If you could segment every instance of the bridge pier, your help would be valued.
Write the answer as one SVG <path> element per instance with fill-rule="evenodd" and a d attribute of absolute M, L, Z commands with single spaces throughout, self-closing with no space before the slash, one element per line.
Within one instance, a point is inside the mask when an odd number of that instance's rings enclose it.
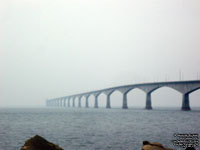
<path fill-rule="evenodd" d="M 60 106 L 59 102 L 59 98 L 57 101 L 57 107 L 59 107 Z"/>
<path fill-rule="evenodd" d="M 98 96 L 99 95 L 95 96 L 95 101 L 94 108 L 98 108 Z"/>
<path fill-rule="evenodd" d="M 145 109 L 151 110 L 152 109 L 151 100 L 151 92 L 147 92 L 149 93 L 146 93 L 146 105 Z"/>
<path fill-rule="evenodd" d="M 79 100 L 78 107 L 81 108 L 81 97 L 79 97 Z"/>
<path fill-rule="evenodd" d="M 62 100 L 58 99 L 58 107 L 61 107 L 61 101 Z"/>
<path fill-rule="evenodd" d="M 73 107 L 75 107 L 75 98 L 73 98 Z"/>
<path fill-rule="evenodd" d="M 54 107 L 57 107 L 57 103 L 55 99 L 54 102 Z"/>
<path fill-rule="evenodd" d="M 61 104 L 61 107 L 64 107 L 64 99 L 62 99 L 60 100 Z"/>
<path fill-rule="evenodd" d="M 181 110 L 188 111 L 192 109 L 190 109 L 189 98 L 189 94 L 187 93 L 185 94 L 183 94 L 182 99 L 182 106 Z"/>
<path fill-rule="evenodd" d="M 123 93 L 123 103 L 122 108 L 124 109 L 128 109 L 127 102 L 127 93 Z"/>
<path fill-rule="evenodd" d="M 89 108 L 88 97 L 90 96 L 86 96 L 85 107 L 88 108 Z"/>
<path fill-rule="evenodd" d="M 64 107 L 66 107 L 66 98 L 64 98 Z"/>
<path fill-rule="evenodd" d="M 64 99 L 61 100 L 62 106 L 63 108 L 64 106 Z"/>
<path fill-rule="evenodd" d="M 68 98 L 68 107 L 70 107 L 70 98 Z"/>
<path fill-rule="evenodd" d="M 57 103 L 57 107 L 60 107 L 60 100 L 58 98 Z"/>
<path fill-rule="evenodd" d="M 110 103 L 110 95 L 112 94 L 108 94 L 107 97 L 106 108 L 109 108 L 107 109 L 111 108 Z"/>
<path fill-rule="evenodd" d="M 62 99 L 60 99 L 59 102 L 59 107 L 62 107 Z"/>
<path fill-rule="evenodd" d="M 59 107 L 59 100 L 56 100 L 56 107 Z"/>

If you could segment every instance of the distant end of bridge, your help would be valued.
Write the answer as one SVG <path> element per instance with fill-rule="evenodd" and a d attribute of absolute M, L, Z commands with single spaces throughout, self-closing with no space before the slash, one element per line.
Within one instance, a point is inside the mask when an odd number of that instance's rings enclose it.
<path fill-rule="evenodd" d="M 161 82 L 145 83 L 139 84 L 135 84 L 119 86 L 98 90 L 82 93 L 66 96 L 50 99 L 46 100 L 46 106 L 49 107 L 66 107 L 66 101 L 67 103 L 67 107 L 70 107 L 70 102 L 72 99 L 72 107 L 75 107 L 75 100 L 78 96 L 78 107 L 81 107 L 81 101 L 82 97 L 86 97 L 85 106 L 87 109 L 89 106 L 88 98 L 92 95 L 95 97 L 94 108 L 98 108 L 98 96 L 103 93 L 107 96 L 106 107 L 107 108 L 111 108 L 110 99 L 111 94 L 115 91 L 120 91 L 123 95 L 122 104 L 122 108 L 124 109 L 128 109 L 127 98 L 127 94 L 132 90 L 136 88 L 140 89 L 146 93 L 146 104 L 145 109 L 150 110 L 152 109 L 151 98 L 151 93 L 158 89 L 162 87 L 169 87 L 181 93 L 182 95 L 182 105 L 181 110 L 182 110 L 186 111 L 191 110 L 189 100 L 189 94 L 199 89 L 200 89 L 200 80 L 192 80 L 188 81 L 181 81 Z"/>

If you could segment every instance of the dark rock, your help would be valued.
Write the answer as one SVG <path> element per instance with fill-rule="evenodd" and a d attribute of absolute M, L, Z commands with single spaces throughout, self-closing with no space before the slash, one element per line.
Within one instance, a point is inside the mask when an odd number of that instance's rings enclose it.
<path fill-rule="evenodd" d="M 184 150 L 195 150 L 195 148 L 193 147 L 188 147 Z"/>
<path fill-rule="evenodd" d="M 149 141 L 143 141 L 143 145 L 142 150 L 173 150 L 175 149 L 167 148 L 166 148 L 161 144 L 157 142 L 150 143 Z"/>
<path fill-rule="evenodd" d="M 35 135 L 35 136 L 29 139 L 25 142 L 24 146 L 22 146 L 21 150 L 65 150 L 63 149 L 57 145 L 54 144 L 49 142 L 45 139 L 42 137 L 38 135 Z"/>

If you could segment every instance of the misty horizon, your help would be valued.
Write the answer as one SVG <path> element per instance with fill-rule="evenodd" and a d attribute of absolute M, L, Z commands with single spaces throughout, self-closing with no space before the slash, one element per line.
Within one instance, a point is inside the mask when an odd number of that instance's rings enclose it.
<path fill-rule="evenodd" d="M 0 60 L 0 107 L 27 107 L 44 106 L 47 99 L 86 92 L 101 89 L 123 85 L 147 82 L 175 81 L 184 80 L 200 80 L 200 70 L 199 66 L 200 62 L 200 28 L 200 1 L 173 0 L 165 1 L 156 0 L 144 1 L 146 0 L 125 1 L 119 0 L 115 1 L 111 0 L 93 1 L 88 0 L 84 1 L 78 0 L 61 1 L 46 0 L 42 1 L 38 0 L 4 0 L 0 2 Z M 161 107 L 180 107 L 182 100 L 181 93 L 167 87 L 163 87 L 152 93 L 152 107 Z M 128 96 L 128 103 L 129 107 L 139 106 L 141 107 L 145 106 L 145 93 L 137 89 L 133 89 Z M 198 90 L 190 94 L 190 103 L 191 107 L 200 107 L 200 91 Z M 116 90 L 111 97 L 111 106 L 116 107 L 120 107 L 122 102 L 122 95 Z M 100 95 L 99 100 L 100 107 L 105 106 L 106 99 L 105 95 Z M 93 107 L 94 97 L 89 97 L 89 104 Z M 85 100 L 83 97 L 82 103 L 83 105 Z"/>

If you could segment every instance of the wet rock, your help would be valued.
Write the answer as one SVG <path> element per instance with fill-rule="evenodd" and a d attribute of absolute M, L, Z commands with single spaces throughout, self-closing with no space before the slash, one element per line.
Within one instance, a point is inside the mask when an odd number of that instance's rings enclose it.
<path fill-rule="evenodd" d="M 148 141 L 143 141 L 143 145 L 142 150 L 175 150 L 173 149 L 164 147 L 162 144 L 155 142 L 151 143 Z"/>
<path fill-rule="evenodd" d="M 65 150 L 63 149 L 57 145 L 54 144 L 49 142 L 45 139 L 42 137 L 38 135 L 35 135 L 35 136 L 29 139 L 25 142 L 24 146 L 22 146 L 21 150 Z"/>

